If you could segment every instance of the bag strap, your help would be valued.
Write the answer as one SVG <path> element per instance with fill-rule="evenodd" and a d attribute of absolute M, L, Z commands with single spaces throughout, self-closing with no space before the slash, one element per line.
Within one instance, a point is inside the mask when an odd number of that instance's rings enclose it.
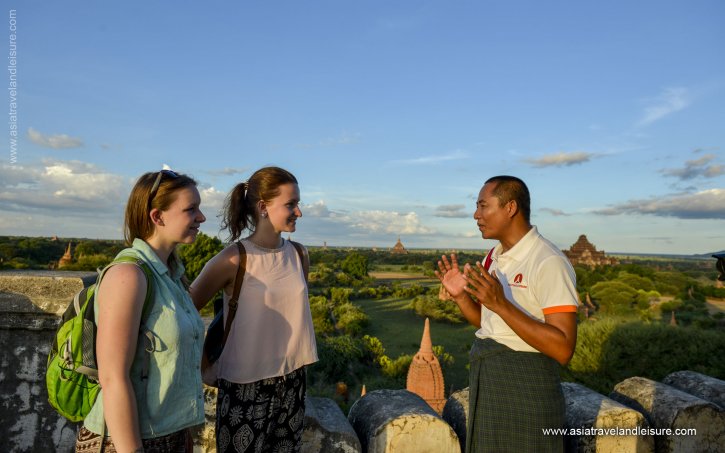
<path fill-rule="evenodd" d="M 304 278 L 307 283 L 309 272 L 309 257 L 306 255 L 304 247 L 300 243 L 290 240 L 291 244 L 293 245 L 297 252 L 300 258 L 303 268 Z"/>
<path fill-rule="evenodd" d="M 225 345 L 231 328 L 231 326 L 236 314 L 238 306 L 238 299 L 240 294 L 241 288 L 246 270 L 246 249 L 240 240 L 236 242 L 239 254 L 239 264 L 235 278 L 233 294 L 228 303 L 229 307 L 227 318 L 225 323 L 223 339 L 222 340 L 222 349 Z"/>

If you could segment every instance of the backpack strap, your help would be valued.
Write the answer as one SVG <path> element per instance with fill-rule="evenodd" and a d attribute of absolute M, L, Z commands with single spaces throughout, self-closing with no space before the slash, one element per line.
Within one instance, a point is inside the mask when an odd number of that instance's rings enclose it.
<path fill-rule="evenodd" d="M 293 245 L 297 252 L 300 258 L 303 267 L 303 271 L 306 282 L 308 280 L 309 272 L 309 257 L 306 252 L 305 248 L 300 243 L 290 240 L 291 244 Z"/>
<path fill-rule="evenodd" d="M 144 344 L 144 349 L 146 352 L 142 366 L 141 373 L 141 377 L 142 381 L 146 381 L 148 377 L 150 366 L 151 353 L 155 351 L 155 342 L 153 334 L 145 325 L 152 307 L 153 295 L 153 278 L 152 271 L 147 263 L 138 257 L 131 255 L 120 255 L 110 264 L 103 270 L 104 274 L 107 269 L 116 264 L 126 263 L 138 266 L 143 272 L 146 278 L 147 284 L 147 288 L 143 306 L 139 328 L 139 338 L 143 338 Z"/>
<path fill-rule="evenodd" d="M 222 341 L 222 349 L 224 348 L 231 328 L 231 326 L 236 314 L 238 306 L 238 299 L 240 294 L 241 288 L 246 270 L 246 250 L 241 241 L 236 242 L 239 254 L 239 263 L 236 276 L 234 282 L 234 288 L 232 296 L 229 300 L 228 303 L 229 308 L 227 317 L 224 328 L 224 333 Z"/>

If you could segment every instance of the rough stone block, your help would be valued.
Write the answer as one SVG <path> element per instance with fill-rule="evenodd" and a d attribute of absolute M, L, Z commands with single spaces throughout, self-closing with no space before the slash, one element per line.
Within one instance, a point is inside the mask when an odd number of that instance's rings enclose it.
<path fill-rule="evenodd" d="M 449 425 L 419 396 L 406 390 L 378 390 L 369 392 L 351 407 L 348 418 L 359 438 L 364 451 L 371 453 L 415 452 L 420 453 L 457 453 L 461 451 L 457 435 Z"/>
<path fill-rule="evenodd" d="M 576 434 L 565 436 L 567 451 L 593 453 L 616 453 L 625 451 L 636 453 L 654 452 L 654 438 L 650 435 L 639 435 L 640 429 L 650 427 L 643 414 L 576 383 L 561 383 L 562 389 L 565 398 L 566 410 L 566 428 Z"/>
<path fill-rule="evenodd" d="M 663 383 L 700 398 L 718 405 L 721 409 L 725 410 L 725 381 L 718 379 L 692 371 L 679 371 L 670 374 L 663 379 Z"/>
<path fill-rule="evenodd" d="M 461 451 L 465 451 L 469 404 L 469 387 L 453 393 L 448 399 L 443 409 L 442 418 L 453 428 L 459 439 Z"/>
<path fill-rule="evenodd" d="M 355 432 L 342 411 L 332 399 L 326 398 L 306 397 L 305 424 L 302 436 L 302 453 L 358 453 L 362 452 L 362 447 Z"/>
<path fill-rule="evenodd" d="M 45 271 L 35 270 L 29 271 L 15 270 L 15 271 L 0 271 L 0 310 L 4 313 L 51 314 L 57 316 L 61 316 L 77 292 L 95 282 L 97 274 L 90 272 L 60 271 Z"/>
<path fill-rule="evenodd" d="M 610 397 L 643 413 L 654 430 L 655 448 L 656 452 L 723 452 L 725 443 L 725 413 L 716 405 L 665 384 L 641 377 L 633 377 L 623 381 L 616 385 Z"/>

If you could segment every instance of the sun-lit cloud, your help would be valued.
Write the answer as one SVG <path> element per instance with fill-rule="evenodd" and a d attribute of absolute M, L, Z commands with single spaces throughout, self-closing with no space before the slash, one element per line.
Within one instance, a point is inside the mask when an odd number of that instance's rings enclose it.
<path fill-rule="evenodd" d="M 548 213 L 554 216 L 569 216 L 572 214 L 569 214 L 559 209 L 549 208 L 540 208 L 539 211 Z"/>
<path fill-rule="evenodd" d="M 91 214 L 95 212 L 108 212 L 117 208 L 125 202 L 130 190 L 130 181 L 126 178 L 106 171 L 92 164 L 76 161 L 66 161 L 46 160 L 39 164 L 17 167 L 3 165 L 0 169 L 0 208 L 11 210 L 41 210 L 62 215 L 70 211 Z"/>
<path fill-rule="evenodd" d="M 461 204 L 455 204 L 451 205 L 441 205 L 436 207 L 434 215 L 435 217 L 452 218 L 467 218 L 471 216 L 471 213 L 465 212 L 465 205 Z"/>
<path fill-rule="evenodd" d="M 218 190 L 212 186 L 206 187 L 199 187 L 199 190 L 201 198 L 201 209 L 209 219 L 211 214 L 215 216 L 220 213 L 223 207 L 226 196 L 226 193 Z"/>
<path fill-rule="evenodd" d="M 666 89 L 658 96 L 650 101 L 650 105 L 646 107 L 642 116 L 636 126 L 646 126 L 664 118 L 689 106 L 691 102 L 691 96 L 687 88 L 681 87 L 671 87 Z"/>
<path fill-rule="evenodd" d="M 301 208 L 303 216 L 306 216 L 324 218 L 331 217 L 332 213 L 331 212 L 324 201 L 325 200 L 319 200 L 310 204 L 302 204 Z"/>
<path fill-rule="evenodd" d="M 331 211 L 321 202 L 316 202 L 311 212 L 310 207 L 304 207 L 303 218 L 306 212 L 311 216 L 317 217 L 326 222 L 338 225 L 337 234 L 344 234 L 344 229 L 371 234 L 382 233 L 395 235 L 404 234 L 408 235 L 429 234 L 435 233 L 435 230 L 423 225 L 417 213 L 413 212 L 404 213 L 395 211 L 377 210 L 344 212 L 340 211 Z"/>
<path fill-rule="evenodd" d="M 606 208 L 594 211 L 595 214 L 606 215 L 635 214 L 643 214 L 664 217 L 674 217 L 684 219 L 725 219 L 725 189 L 710 189 L 693 193 L 686 193 L 642 200 L 633 200 Z"/>
<path fill-rule="evenodd" d="M 390 162 L 388 163 L 397 165 L 401 164 L 410 165 L 434 165 L 442 162 L 466 159 L 469 157 L 469 153 L 459 150 L 457 150 L 452 152 L 444 154 L 424 156 L 413 158 L 388 161 Z"/>
<path fill-rule="evenodd" d="M 556 166 L 558 167 L 582 164 L 589 161 L 597 155 L 587 152 L 560 152 L 558 153 L 549 154 L 538 158 L 528 158 L 523 161 L 535 167 L 545 167 Z"/>
<path fill-rule="evenodd" d="M 415 212 L 403 213 L 392 211 L 372 210 L 374 211 L 360 211 L 338 217 L 353 228 L 369 232 L 383 232 L 393 234 L 429 234 L 434 232 L 434 230 L 423 225 Z"/>
<path fill-rule="evenodd" d="M 69 136 L 65 134 L 46 135 L 30 127 L 27 132 L 28 137 L 32 142 L 44 147 L 55 149 L 60 149 L 77 148 L 83 146 L 83 140 L 79 138 Z"/>
<path fill-rule="evenodd" d="M 697 159 L 686 161 L 682 168 L 669 169 L 665 169 L 660 172 L 667 176 L 672 176 L 684 181 L 694 179 L 699 177 L 712 178 L 725 174 L 725 166 L 711 163 L 717 156 L 713 154 L 707 154 Z"/>

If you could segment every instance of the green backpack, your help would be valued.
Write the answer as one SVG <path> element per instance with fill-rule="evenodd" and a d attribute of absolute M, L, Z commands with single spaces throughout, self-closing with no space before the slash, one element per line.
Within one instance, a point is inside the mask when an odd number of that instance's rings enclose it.
<path fill-rule="evenodd" d="M 73 422 L 82 421 L 91 410 L 100 390 L 96 360 L 96 337 L 97 329 L 94 313 L 94 296 L 104 274 L 111 266 L 121 263 L 130 263 L 139 266 L 143 271 L 147 280 L 147 290 L 142 311 L 141 326 L 143 326 L 150 309 L 153 291 L 151 270 L 145 262 L 135 256 L 121 255 L 115 258 L 113 262 L 100 271 L 96 283 L 85 288 L 78 292 L 64 313 L 54 338 L 48 358 L 46 374 L 46 384 L 49 402 L 61 415 Z M 148 351 L 143 373 L 147 374 L 150 354 Z"/>

